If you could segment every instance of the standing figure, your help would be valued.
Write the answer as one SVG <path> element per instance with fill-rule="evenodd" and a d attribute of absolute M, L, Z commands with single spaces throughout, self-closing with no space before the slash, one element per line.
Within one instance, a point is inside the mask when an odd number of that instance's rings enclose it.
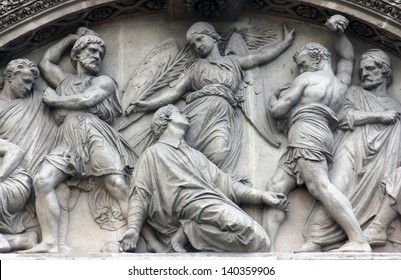
<path fill-rule="evenodd" d="M 284 39 L 280 42 L 270 46 L 265 46 L 254 52 L 244 55 L 221 55 L 219 49 L 218 42 L 221 38 L 212 25 L 205 22 L 199 22 L 192 25 L 187 32 L 186 37 L 187 41 L 200 57 L 186 69 L 174 87 L 165 87 L 158 96 L 148 100 L 136 102 L 136 111 L 151 111 L 178 100 L 185 94 L 190 91 L 186 96 L 186 105 L 182 110 L 191 119 L 191 126 L 186 136 L 186 140 L 190 146 L 204 153 L 209 159 L 223 170 L 228 172 L 232 172 L 239 157 L 242 138 L 242 125 L 240 117 L 236 109 L 243 100 L 239 93 L 241 85 L 244 81 L 244 71 L 267 63 L 276 58 L 290 46 L 294 39 L 294 30 L 289 32 L 284 27 Z"/>
<path fill-rule="evenodd" d="M 122 251 L 133 251 L 136 246 L 142 226 L 146 220 L 154 230 L 159 240 L 166 248 L 166 252 L 186 252 L 188 247 L 199 251 L 264 252 L 269 250 L 270 240 L 263 228 L 258 224 L 237 205 L 241 203 L 264 204 L 286 211 L 287 203 L 286 197 L 282 194 L 260 191 L 234 181 L 201 153 L 191 147 L 184 141 L 184 137 L 190 126 L 187 118 L 176 106 L 168 105 L 159 109 L 154 115 L 151 126 L 153 132 L 158 140 L 154 145 L 146 149 L 139 159 L 134 172 L 135 184 L 130 200 L 128 223 L 128 229 L 122 238 L 120 246 Z"/>
<path fill-rule="evenodd" d="M 0 95 L 0 138 L 4 139 L 20 147 L 25 153 L 21 166 L 32 176 L 36 170 L 44 155 L 48 153 L 52 144 L 54 132 L 56 132 L 57 126 L 53 119 L 50 110 L 42 102 L 42 95 L 38 90 L 34 90 L 34 84 L 39 75 L 39 70 L 35 63 L 27 59 L 14 59 L 7 64 L 3 74 L 3 86 Z"/>
<path fill-rule="evenodd" d="M 44 159 L 34 177 L 34 186 L 36 197 L 36 209 L 42 232 L 42 239 L 39 244 L 26 252 L 58 252 L 57 241 L 57 231 L 60 213 L 59 206 L 54 188 L 65 180 L 74 180 L 74 186 L 83 188 L 89 186 L 80 182 L 91 177 L 96 177 L 103 183 L 111 195 L 118 203 L 125 218 L 127 217 L 129 188 L 128 181 L 129 172 L 133 165 L 133 157 L 128 146 L 119 134 L 111 127 L 116 117 L 121 114 L 118 97 L 118 89 L 114 80 L 106 75 L 96 76 L 99 71 L 101 62 L 105 55 L 106 48 L 103 40 L 86 29 L 78 29 L 79 35 L 71 34 L 47 50 L 39 65 L 43 75 L 50 86 L 56 89 L 47 88 L 43 95 L 43 102 L 54 109 L 54 117 L 60 126 L 55 137 L 56 141 L 54 148 Z M 63 53 L 72 45 L 71 56 L 72 62 L 76 69 L 76 75 L 66 72 L 57 64 L 60 60 Z"/>
<path fill-rule="evenodd" d="M 387 88 L 392 83 L 392 68 L 390 59 L 386 53 L 377 49 L 371 49 L 361 55 L 359 67 L 359 71 L 361 86 L 350 86 L 345 100 L 339 112 L 340 121 L 337 129 L 336 144 L 333 167 L 329 179 L 347 196 L 351 203 L 360 226 L 364 229 L 378 212 L 383 198 L 382 180 L 387 177 L 391 177 L 392 172 L 398 167 L 401 157 L 401 124 L 399 118 L 401 111 L 401 104 L 396 100 L 388 95 Z M 321 206 L 317 204 L 311 213 L 305 233 L 306 242 L 301 251 L 320 251 L 325 247 L 344 241 L 345 235 L 341 228 L 335 223 Z M 388 178 L 387 188 L 394 184 Z M 371 244 L 380 243 L 379 240 L 375 241 L 368 240 Z"/>
<path fill-rule="evenodd" d="M 342 16 L 336 15 L 329 19 L 326 25 L 332 31 L 335 38 L 335 49 L 339 57 L 336 74 L 332 71 L 330 54 L 328 50 L 320 44 L 314 43 L 307 44 L 299 49 L 293 57 L 301 74 L 289 85 L 274 94 L 270 101 L 270 109 L 272 116 L 279 120 L 286 119 L 288 128 L 288 148 L 280 160 L 279 167 L 268 185 L 269 190 L 287 194 L 296 186 L 304 183 L 311 195 L 321 202 L 330 214 L 340 225 L 345 231 L 349 239 L 348 243 L 341 247 L 339 251 L 356 251 L 367 252 L 371 250 L 363 235 L 352 209 L 350 202 L 345 196 L 329 179 L 329 170 L 332 159 L 333 148 L 334 144 L 333 131 L 337 125 L 337 117 L 336 112 L 340 107 L 351 82 L 354 60 L 354 52 L 353 47 L 343 32 L 348 24 L 348 20 Z M 279 228 L 285 217 L 285 212 L 274 210 L 268 210 L 266 214 L 267 231 L 273 241 Z"/>
<path fill-rule="evenodd" d="M 0 139 L 0 229 L 0 253 L 6 253 L 12 251 L 28 249 L 32 247 L 38 243 L 38 233 L 33 229 L 37 226 L 37 222 L 33 217 L 31 212 L 27 210 L 27 205 L 31 197 L 32 191 L 32 180 L 28 173 L 20 167 L 20 165 L 24 156 L 24 152 L 16 145 L 2 139 Z"/>

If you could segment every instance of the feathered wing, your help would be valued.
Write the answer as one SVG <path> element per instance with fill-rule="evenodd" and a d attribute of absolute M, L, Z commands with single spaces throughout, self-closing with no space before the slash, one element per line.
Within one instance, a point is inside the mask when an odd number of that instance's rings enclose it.
<path fill-rule="evenodd" d="M 276 147 L 280 147 L 280 142 L 277 138 L 274 132 L 275 130 L 274 120 L 270 115 L 268 108 L 268 96 L 264 89 L 263 78 L 260 69 L 257 67 L 250 70 L 244 71 L 244 80 L 238 92 L 238 97 L 242 100 L 239 104 L 246 117 L 261 135 L 271 144 Z M 233 54 L 238 55 L 247 55 L 250 51 L 247 44 L 244 39 L 243 35 L 234 31 L 226 44 L 225 53 L 227 55 Z"/>
<path fill-rule="evenodd" d="M 124 112 L 124 116 L 116 122 L 115 126 L 117 130 L 123 129 L 142 117 L 143 113 L 133 113 L 136 101 L 144 100 L 153 95 L 160 89 L 175 81 L 182 72 L 185 64 L 190 56 L 189 48 L 187 47 L 181 49 L 180 50 L 174 38 L 168 38 L 150 51 L 144 59 L 137 66 L 122 91 L 122 105 Z"/>

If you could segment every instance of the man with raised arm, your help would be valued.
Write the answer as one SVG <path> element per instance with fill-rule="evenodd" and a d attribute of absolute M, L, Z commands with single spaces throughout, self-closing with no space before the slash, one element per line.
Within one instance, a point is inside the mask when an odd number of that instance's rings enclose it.
<path fill-rule="evenodd" d="M 157 143 L 147 149 L 139 158 L 135 171 L 135 185 L 130 200 L 128 223 L 128 229 L 121 240 L 120 249 L 127 252 L 135 249 L 142 226 L 147 221 L 154 230 L 159 240 L 165 247 L 166 252 L 206 251 L 257 252 L 269 251 L 270 240 L 263 228 L 258 224 L 237 205 L 241 203 L 264 204 L 285 211 L 288 203 L 285 195 L 251 188 L 238 182 L 233 181 L 230 176 L 222 171 L 200 152 L 192 148 L 184 141 L 184 137 L 189 128 L 188 118 L 177 108 L 171 104 L 159 109 L 154 115 L 151 126 L 153 132 L 158 139 Z"/>
<path fill-rule="evenodd" d="M 401 154 L 401 125 L 400 120 L 401 104 L 389 94 L 388 87 L 392 82 L 393 77 L 390 57 L 380 49 L 370 49 L 361 55 L 359 66 L 360 85 L 354 85 L 349 88 L 346 99 L 338 113 L 339 121 L 337 132 L 333 166 L 330 172 L 331 181 L 347 196 L 351 203 L 360 226 L 364 229 L 368 224 L 370 228 L 364 232 L 370 245 L 384 245 L 387 239 L 385 228 L 390 224 L 394 209 L 385 206 L 391 199 L 397 197 L 395 189 L 399 181 L 397 173 L 392 173 L 399 165 Z M 344 241 L 346 237 L 343 231 L 317 202 L 311 213 L 308 224 L 304 232 L 306 243 L 301 247 L 302 251 L 318 251 L 325 250 Z M 383 199 L 383 185 L 389 195 Z"/>
<path fill-rule="evenodd" d="M 80 28 L 77 34 L 71 34 L 47 50 L 39 65 L 44 78 L 53 89 L 49 88 L 43 93 L 43 102 L 54 109 L 54 117 L 60 126 L 56 135 L 56 142 L 52 151 L 44 159 L 34 179 L 34 185 L 36 197 L 36 208 L 43 238 L 39 244 L 27 252 L 58 252 L 57 241 L 57 231 L 60 213 L 59 207 L 54 188 L 65 180 L 74 180 L 74 186 L 89 190 L 91 185 L 82 182 L 91 177 L 97 177 L 106 188 L 113 198 L 117 201 L 124 216 L 127 217 L 129 188 L 127 183 L 130 170 L 133 166 L 133 157 L 128 146 L 119 134 L 111 127 L 116 117 L 121 114 L 116 83 L 113 79 L 105 75 L 97 76 L 106 51 L 105 44 L 101 38 L 84 28 Z M 58 64 L 64 52 L 72 46 L 71 57 L 73 65 L 76 69 L 76 74 L 69 73 Z"/>
<path fill-rule="evenodd" d="M 329 19 L 326 25 L 333 32 L 335 49 L 339 58 L 337 64 L 336 74 L 332 71 L 330 53 L 325 47 L 316 43 L 310 43 L 300 48 L 293 57 L 300 73 L 292 83 L 274 94 L 270 100 L 270 111 L 273 117 L 279 120 L 286 120 L 288 128 L 288 148 L 280 160 L 279 167 L 268 185 L 269 190 L 286 194 L 298 185 L 305 184 L 310 194 L 322 203 L 330 214 L 344 230 L 347 234 L 349 242 L 342 246 L 338 251 L 368 252 L 372 250 L 364 237 L 349 201 L 341 191 L 330 182 L 328 175 L 331 162 L 334 143 L 333 132 L 338 123 L 336 111 L 340 108 L 352 78 L 354 62 L 354 52 L 353 47 L 344 33 L 349 21 L 341 15 L 335 15 Z M 266 213 L 267 231 L 273 240 L 285 216 L 285 212 L 274 210 L 270 210 Z"/>

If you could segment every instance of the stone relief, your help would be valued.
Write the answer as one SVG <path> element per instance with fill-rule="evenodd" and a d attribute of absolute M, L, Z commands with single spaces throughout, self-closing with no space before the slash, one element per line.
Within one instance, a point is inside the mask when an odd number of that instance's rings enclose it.
<path fill-rule="evenodd" d="M 338 114 L 339 120 L 335 142 L 335 152 L 333 158 L 333 165 L 330 172 L 330 179 L 350 200 L 356 217 L 360 225 L 364 227 L 371 222 L 372 218 L 378 213 L 383 196 L 383 189 L 380 185 L 382 181 L 396 169 L 400 161 L 400 124 L 399 120 L 401 104 L 387 93 L 387 88 L 391 83 L 393 78 L 390 58 L 382 50 L 372 49 L 362 54 L 359 65 L 360 86 L 351 86 L 348 91 L 347 96 Z M 320 251 L 322 247 L 333 246 L 344 240 L 344 233 L 326 214 L 324 208 L 317 204 L 311 214 L 304 247 L 306 251 Z"/>
<path fill-rule="evenodd" d="M 0 177 L 2 209 L 0 233 L 0 252 L 48 253 L 75 252 L 68 237 L 72 230 L 71 215 L 85 197 L 90 213 L 99 230 L 113 233 L 107 251 L 136 252 L 274 252 L 283 220 L 298 213 L 289 210 L 287 198 L 297 186 L 304 186 L 314 200 L 303 226 L 304 241 L 297 252 L 325 251 L 366 252 L 391 242 L 400 243 L 401 229 L 396 222 L 400 212 L 399 156 L 401 104 L 386 91 L 393 79 L 391 59 L 383 50 L 372 49 L 363 53 L 359 62 L 360 85 L 352 85 L 356 57 L 353 46 L 345 34 L 349 22 L 344 16 L 331 16 L 326 25 L 337 57 L 331 58 L 330 50 L 319 43 L 309 43 L 297 50 L 293 58 L 300 74 L 291 79 L 272 80 L 264 71 L 294 55 L 288 51 L 299 38 L 293 28 L 232 28 L 219 32 L 208 22 L 197 22 L 187 29 L 185 38 L 168 38 L 146 54 L 120 89 L 112 72 L 104 72 L 100 66 L 109 44 L 92 30 L 81 28 L 45 50 L 38 65 L 27 59 L 11 60 L 3 74 L 3 88 L 0 95 Z M 237 168 L 247 150 L 244 132 L 247 124 L 274 150 L 284 152 L 276 167 L 264 171 L 270 179 L 261 183 Z M 247 211 L 249 205 L 261 211 L 259 216 Z"/>
<path fill-rule="evenodd" d="M 287 194 L 291 190 L 298 185 L 305 184 L 310 194 L 323 204 L 328 212 L 344 230 L 347 234 L 349 242 L 338 250 L 343 251 L 370 251 L 370 247 L 366 242 L 355 216 L 351 205 L 345 196 L 329 178 L 328 172 L 331 164 L 334 145 L 333 129 L 337 126 L 337 118 L 336 113 L 341 106 L 351 80 L 354 62 L 354 53 L 353 46 L 344 34 L 349 21 L 341 16 L 332 16 L 326 24 L 335 36 L 335 49 L 339 57 L 335 74 L 331 67 L 331 56 L 327 49 L 318 43 L 310 43 L 300 48 L 294 55 L 294 59 L 300 74 L 294 81 L 275 92 L 271 97 L 269 109 L 273 117 L 280 121 L 284 120 L 288 135 L 288 145 L 287 150 L 280 160 L 279 166 L 268 185 L 268 189 Z M 267 211 L 266 216 L 267 230 L 274 240 L 278 227 L 285 217 L 283 213 L 277 213 L 277 211 Z"/>
<path fill-rule="evenodd" d="M 146 220 L 155 231 L 164 248 L 161 252 L 189 252 L 204 251 L 227 252 L 265 252 L 269 250 L 270 240 L 263 228 L 236 205 L 241 203 L 264 204 L 286 211 L 288 203 L 284 194 L 261 191 L 234 181 L 201 153 L 191 147 L 184 141 L 184 137 L 190 127 L 188 117 L 173 105 L 168 105 L 159 109 L 154 115 L 151 125 L 152 131 L 158 140 L 155 144 L 145 150 L 138 160 L 134 176 L 135 180 L 133 192 L 130 197 L 128 228 L 121 241 L 121 247 L 123 251 L 132 251 L 136 245 L 143 224 Z"/>

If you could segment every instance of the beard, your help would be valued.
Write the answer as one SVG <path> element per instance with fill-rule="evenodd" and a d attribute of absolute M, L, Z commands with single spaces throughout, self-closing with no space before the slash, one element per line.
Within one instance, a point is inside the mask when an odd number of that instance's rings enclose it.
<path fill-rule="evenodd" d="M 367 90 L 370 90 L 376 88 L 384 82 L 384 78 L 382 76 L 381 78 L 375 79 L 366 78 L 366 79 L 361 82 L 362 87 Z"/>
<path fill-rule="evenodd" d="M 100 68 L 100 64 L 96 60 L 89 58 L 84 58 L 79 62 L 83 68 L 87 70 L 93 74 L 97 74 L 99 72 Z"/>

